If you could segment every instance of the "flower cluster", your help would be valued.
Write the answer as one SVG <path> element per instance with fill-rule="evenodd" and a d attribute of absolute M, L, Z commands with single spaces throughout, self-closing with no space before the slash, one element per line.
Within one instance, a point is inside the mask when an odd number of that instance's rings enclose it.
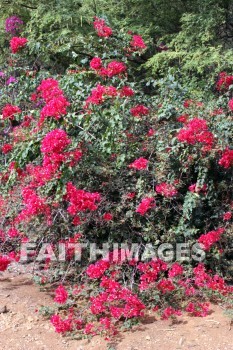
<path fill-rule="evenodd" d="M 141 302 L 137 296 L 133 294 L 130 290 L 124 287 L 119 283 L 114 280 L 107 278 L 109 277 L 104 276 L 101 281 L 100 285 L 105 291 L 96 296 L 90 298 L 91 304 L 90 309 L 93 315 L 99 315 L 105 313 L 110 313 L 111 316 L 116 319 L 125 318 L 131 318 L 141 316 L 143 315 L 143 310 L 145 309 L 145 305 Z"/>
<path fill-rule="evenodd" d="M 9 104 L 5 105 L 5 106 L 2 111 L 3 119 L 8 119 L 12 120 L 14 119 L 16 114 L 21 113 L 21 109 L 17 106 L 11 105 L 12 104 Z"/>
<path fill-rule="evenodd" d="M 163 183 L 156 185 L 155 189 L 157 193 L 163 195 L 165 197 L 170 198 L 175 196 L 179 193 L 178 192 L 175 187 L 176 186 L 163 182 L 165 183 Z"/>
<path fill-rule="evenodd" d="M 18 37 L 13 37 L 10 41 L 10 47 L 13 54 L 15 54 L 23 48 L 25 47 L 28 41 L 26 38 Z"/>
<path fill-rule="evenodd" d="M 220 238 L 224 231 L 224 228 L 220 228 L 218 229 L 214 231 L 214 230 L 200 236 L 200 239 L 199 237 L 198 242 L 204 245 L 204 249 L 207 250 L 209 250 L 214 243 L 218 242 Z"/>
<path fill-rule="evenodd" d="M 205 194 L 206 194 L 207 188 L 207 184 L 202 184 L 204 185 L 200 186 L 196 183 L 193 184 L 188 187 L 188 188 L 190 192 L 197 193 L 201 193 L 201 192 Z"/>
<path fill-rule="evenodd" d="M 10 34 L 14 35 L 19 31 L 21 27 L 24 23 L 18 16 L 11 16 L 7 18 L 5 22 L 5 28 L 6 32 L 10 33 Z"/>
<path fill-rule="evenodd" d="M 226 72 L 222 72 L 219 74 L 219 78 L 216 84 L 216 89 L 219 91 L 228 90 L 230 85 L 233 85 L 233 75 L 227 75 L 227 73 Z"/>
<path fill-rule="evenodd" d="M 146 47 L 146 46 L 141 36 L 139 35 L 134 35 L 133 34 L 132 39 L 130 43 L 130 46 L 135 50 L 141 49 L 145 49 Z"/>
<path fill-rule="evenodd" d="M 37 91 L 38 97 L 43 99 L 45 103 L 45 104 L 40 113 L 40 118 L 39 125 L 42 125 L 45 119 L 49 117 L 55 118 L 57 120 L 61 118 L 61 116 L 66 114 L 67 112 L 67 108 L 70 104 L 64 96 L 63 92 L 59 87 L 58 81 L 54 79 L 50 78 L 43 80 L 37 89 Z M 33 98 L 36 98 L 36 94 L 35 97 Z"/>
<path fill-rule="evenodd" d="M 113 98 L 118 96 L 123 97 L 128 97 L 133 96 L 134 93 L 132 89 L 126 86 L 121 89 L 117 90 L 114 86 L 110 85 L 108 86 L 104 86 L 100 84 L 98 84 L 95 88 L 91 90 L 91 94 L 87 98 L 85 102 L 85 108 L 89 108 L 91 104 L 92 105 L 99 105 L 103 103 L 107 98 Z"/>
<path fill-rule="evenodd" d="M 193 145 L 197 143 L 201 143 L 211 148 L 214 142 L 214 138 L 213 134 L 209 131 L 208 132 L 208 128 L 206 120 L 202 119 L 194 118 L 187 123 L 185 127 L 178 132 L 177 137 L 180 142 L 185 142 L 189 144 Z"/>
<path fill-rule="evenodd" d="M 209 309 L 209 303 L 202 303 L 198 302 L 192 303 L 194 302 L 189 302 L 185 309 L 185 310 L 193 316 L 198 317 L 204 317 L 208 315 Z"/>
<path fill-rule="evenodd" d="M 142 157 L 141 157 L 137 159 L 129 165 L 129 168 L 132 168 L 138 170 L 142 170 L 147 169 L 148 164 L 148 160 Z"/>
<path fill-rule="evenodd" d="M 105 24 L 105 20 L 97 17 L 96 16 L 93 24 L 98 36 L 101 37 L 108 37 L 112 35 L 112 29 L 108 26 Z"/>
<path fill-rule="evenodd" d="M 153 197 L 145 197 L 145 199 L 144 197 L 138 206 L 136 210 L 136 212 L 140 214 L 141 215 L 145 215 L 148 210 L 156 206 L 156 204 Z"/>
<path fill-rule="evenodd" d="M 66 290 L 63 285 L 60 285 L 55 291 L 55 295 L 54 300 L 55 302 L 61 304 L 65 304 L 68 298 L 68 294 Z"/>
<path fill-rule="evenodd" d="M 174 263 L 169 270 L 168 274 L 169 278 L 173 278 L 177 276 L 182 275 L 184 271 L 183 267 L 178 263 Z"/>
<path fill-rule="evenodd" d="M 218 163 L 220 165 L 226 169 L 231 167 L 232 165 L 233 167 L 233 150 L 231 150 L 228 148 L 226 148 L 223 152 L 222 156 Z"/>
<path fill-rule="evenodd" d="M 66 188 L 67 193 L 65 197 L 67 201 L 69 201 L 70 205 L 67 210 L 71 215 L 75 215 L 80 212 L 84 212 L 88 210 L 93 211 L 97 210 L 97 205 L 96 203 L 100 202 L 101 198 L 100 194 L 96 192 L 92 193 L 82 190 L 78 189 L 70 182 L 68 182 Z"/>
<path fill-rule="evenodd" d="M 10 263 L 11 261 L 8 256 L 5 256 L 0 254 L 0 271 L 5 271 Z"/>
<path fill-rule="evenodd" d="M 64 320 L 63 321 L 59 315 L 53 315 L 50 320 L 53 326 L 54 326 L 57 333 L 64 333 L 68 332 L 72 330 L 72 319 L 70 318 L 68 318 Z"/>
<path fill-rule="evenodd" d="M 233 111 L 233 97 L 230 101 L 229 99 L 228 106 L 231 111 Z"/>
<path fill-rule="evenodd" d="M 148 108 L 143 105 L 138 105 L 134 106 L 134 107 L 130 109 L 130 113 L 135 117 L 140 117 L 145 116 L 149 114 L 149 108 Z"/>
<path fill-rule="evenodd" d="M 137 269 L 141 273 L 140 280 L 139 289 L 142 290 L 146 290 L 149 288 L 154 287 L 154 282 L 158 279 L 159 273 L 167 270 L 168 268 L 167 264 L 163 261 L 159 259 L 158 259 L 148 262 L 144 262 L 146 263 L 141 262 L 138 264 Z"/>
<path fill-rule="evenodd" d="M 104 221 L 111 221 L 113 219 L 113 215 L 110 213 L 105 213 L 103 216 Z"/>
<path fill-rule="evenodd" d="M 126 65 L 122 62 L 116 61 L 112 61 L 108 63 L 106 67 L 102 66 L 102 61 L 100 58 L 96 57 L 90 61 L 90 65 L 91 69 L 95 70 L 97 74 L 103 77 L 107 77 L 111 78 L 114 76 L 120 75 L 125 72 L 126 72 Z"/>
<path fill-rule="evenodd" d="M 166 320 L 173 316 L 181 316 L 182 314 L 180 310 L 177 310 L 170 306 L 166 308 L 165 308 L 161 317 L 162 320 Z"/>
<path fill-rule="evenodd" d="M 44 154 L 48 154 L 50 155 L 54 153 L 62 153 L 63 151 L 70 143 L 71 142 L 67 135 L 65 131 L 61 129 L 54 129 L 47 134 L 42 141 L 41 146 L 41 152 Z"/>
<path fill-rule="evenodd" d="M 2 153 L 6 154 L 10 152 L 11 150 L 12 152 L 13 146 L 12 144 L 5 144 L 4 146 L 3 144 L 1 151 L 2 149 Z"/>
<path fill-rule="evenodd" d="M 228 221 L 232 218 L 232 214 L 229 210 L 229 212 L 224 213 L 223 218 L 224 221 Z"/>
<path fill-rule="evenodd" d="M 47 219 L 48 224 L 51 224 L 51 212 L 50 208 L 48 204 L 46 204 L 46 199 L 39 197 L 36 192 L 29 187 L 25 187 L 22 191 L 23 203 L 26 207 L 26 208 L 22 210 L 20 214 L 16 217 L 15 222 L 17 223 L 23 221 L 29 220 L 34 216 L 41 215 L 45 215 Z"/>
<path fill-rule="evenodd" d="M 78 149 L 72 151 L 64 152 L 65 149 L 71 142 L 68 136 L 64 130 L 60 129 L 54 129 L 47 134 L 43 139 L 41 143 L 41 150 L 43 157 L 42 166 L 36 166 L 28 165 L 27 168 L 28 173 L 34 178 L 33 186 L 41 186 L 56 176 L 58 179 L 60 175 L 58 171 L 60 166 L 66 161 L 70 166 L 74 166 L 82 157 L 82 152 Z"/>
<path fill-rule="evenodd" d="M 110 265 L 111 264 L 107 261 L 103 260 L 99 260 L 94 264 L 89 265 L 86 271 L 87 275 L 92 279 L 96 279 L 100 278 L 104 275 L 105 271 L 109 269 Z"/>

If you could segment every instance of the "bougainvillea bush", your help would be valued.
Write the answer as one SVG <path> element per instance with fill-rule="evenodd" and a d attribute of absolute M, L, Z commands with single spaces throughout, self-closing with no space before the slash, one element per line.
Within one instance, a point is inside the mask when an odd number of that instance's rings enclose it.
<path fill-rule="evenodd" d="M 197 101 L 170 76 L 163 80 L 143 79 L 137 75 L 136 59 L 148 48 L 140 35 L 131 32 L 125 33 L 115 31 L 103 19 L 95 17 L 93 25 L 95 33 L 89 36 L 86 45 L 90 56 L 78 65 L 72 66 L 63 76 L 54 76 L 45 70 L 33 70 L 27 52 L 30 42 L 24 37 L 12 36 L 9 43 L 9 61 L 1 71 L 1 195 L 0 200 L 2 223 L 0 234 L 0 271 L 4 271 L 12 261 L 22 259 L 21 244 L 36 242 L 36 247 L 30 258 L 32 262 L 45 242 L 52 255 L 39 264 L 35 279 L 42 285 L 55 285 L 54 310 L 50 310 L 52 323 L 58 333 L 76 332 L 87 335 L 102 333 L 109 337 L 115 335 L 121 327 L 128 327 L 143 317 L 151 310 L 163 319 L 178 316 L 185 312 L 197 317 L 208 315 L 209 300 L 229 302 L 233 291 L 230 282 L 232 275 L 232 177 L 233 151 L 231 147 L 233 104 L 232 93 L 233 77 L 230 72 L 219 72 L 212 99 Z M 175 253 L 169 262 L 151 254 L 163 244 L 178 244 L 201 244 L 205 257 L 202 261 L 179 259 Z M 75 252 L 71 244 L 95 244 L 101 250 L 104 243 L 111 246 L 109 253 L 91 261 L 88 249 L 84 250 L 80 261 L 74 260 Z M 66 247 L 66 259 L 59 261 L 55 257 L 59 252 L 58 242 Z M 137 243 L 139 257 L 130 256 L 130 250 Z"/>

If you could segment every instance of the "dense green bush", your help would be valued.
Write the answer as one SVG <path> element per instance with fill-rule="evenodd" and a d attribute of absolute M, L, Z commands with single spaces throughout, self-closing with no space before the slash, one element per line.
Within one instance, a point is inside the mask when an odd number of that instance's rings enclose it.
<path fill-rule="evenodd" d="M 103 19 L 95 18 L 92 34 L 82 37 L 82 45 L 89 58 L 74 61 L 64 74 L 53 74 L 42 64 L 39 71 L 33 64 L 33 53 L 29 54 L 31 42 L 17 38 L 11 39 L 11 48 L 14 53 L 9 55 L 7 63 L 2 67 L 0 100 L 2 109 L 1 213 L 2 217 L 0 270 L 4 270 L 12 259 L 17 259 L 21 243 L 36 241 L 38 251 L 44 242 L 51 244 L 57 254 L 57 243 L 95 243 L 100 247 L 105 243 L 138 244 L 141 262 L 120 260 L 116 262 L 99 260 L 90 266 L 90 255 L 85 251 L 80 262 L 73 259 L 73 252 L 68 250 L 68 260 L 61 262 L 47 259 L 43 270 L 38 272 L 37 279 L 41 284 L 56 282 L 69 285 L 66 290 L 62 284 L 56 291 L 55 301 L 62 306 L 56 311 L 67 317 L 63 321 L 58 314 L 52 316 L 52 322 L 58 332 L 79 330 L 87 334 L 105 331 L 114 335 L 122 319 L 128 325 L 129 319 L 141 317 L 146 307 L 159 311 L 163 318 L 179 315 L 182 309 L 196 316 L 205 316 L 208 311 L 207 299 L 220 300 L 231 295 L 232 289 L 220 276 L 224 276 L 228 281 L 232 276 L 232 151 L 230 147 L 232 136 L 232 75 L 222 74 L 218 80 L 218 84 L 212 87 L 215 92 L 204 94 L 200 101 L 194 100 L 187 87 L 183 87 L 172 74 L 158 80 L 144 79 L 137 72 L 137 65 L 146 48 L 142 38 L 132 33 L 112 30 Z M 196 242 L 203 243 L 206 257 L 202 264 L 190 260 L 177 263 L 178 257 L 174 256 L 168 264 L 160 260 L 152 259 L 148 244 L 156 251 L 162 244 L 188 243 L 191 248 Z M 95 320 L 100 320 L 100 328 Z"/>

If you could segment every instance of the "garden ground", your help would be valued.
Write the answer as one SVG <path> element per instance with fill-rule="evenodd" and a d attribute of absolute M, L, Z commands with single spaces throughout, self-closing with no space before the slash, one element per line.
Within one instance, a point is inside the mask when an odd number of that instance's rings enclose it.
<path fill-rule="evenodd" d="M 107 349 L 107 343 L 102 338 L 96 337 L 89 341 L 87 339 L 81 340 L 72 340 L 55 333 L 53 328 L 49 321 L 45 320 L 38 314 L 37 309 L 44 305 L 52 305 L 52 299 L 49 293 L 42 292 L 32 283 L 30 274 L 25 271 L 19 271 L 16 265 L 12 270 L 1 274 L 0 279 L 0 350 L 23 350 L 27 349 L 34 350 L 92 350 L 103 350 Z M 171 321 L 153 321 L 148 318 L 146 323 L 127 333 L 122 333 L 116 344 L 112 345 L 111 349 L 124 350 L 186 350 L 190 349 L 199 350 L 233 350 L 233 329 L 228 318 L 223 314 L 223 310 L 218 306 L 213 305 L 211 308 L 211 314 L 204 318 L 197 318 L 185 316 L 179 317 L 179 323 L 171 325 Z"/>

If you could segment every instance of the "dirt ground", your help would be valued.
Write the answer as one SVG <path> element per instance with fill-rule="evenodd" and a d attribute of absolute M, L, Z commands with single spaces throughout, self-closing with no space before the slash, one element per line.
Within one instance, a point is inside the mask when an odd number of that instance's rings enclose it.
<path fill-rule="evenodd" d="M 45 321 L 36 311 L 41 305 L 51 305 L 52 301 L 50 296 L 44 292 L 40 292 L 37 287 L 32 282 L 29 275 L 25 273 L 21 274 L 13 272 L 5 272 L 0 275 L 0 350 L 78 350 L 144 350 L 186 350 L 190 349 L 197 350 L 233 350 L 233 327 L 221 308 L 216 306 L 212 306 L 212 313 L 205 318 L 196 318 L 185 316 L 179 317 L 180 322 L 172 326 L 171 321 L 162 321 L 160 320 L 142 325 L 135 330 L 127 333 L 122 333 L 120 337 L 112 347 L 108 347 L 107 342 L 99 337 L 94 337 L 90 342 L 86 339 L 80 341 L 70 340 L 55 333 L 49 321 Z"/>

